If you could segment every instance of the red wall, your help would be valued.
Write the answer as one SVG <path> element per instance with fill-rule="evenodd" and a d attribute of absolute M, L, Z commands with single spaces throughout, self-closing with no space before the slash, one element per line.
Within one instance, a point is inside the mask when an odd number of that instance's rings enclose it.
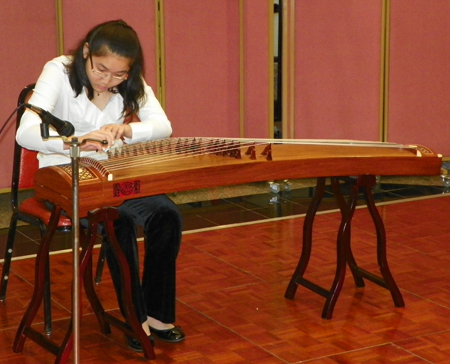
<path fill-rule="evenodd" d="M 7 118 L 17 108 L 17 98 L 20 92 L 26 85 L 35 81 L 39 75 L 44 64 L 48 60 L 57 55 L 54 2 L 29 0 L 21 1 L 2 1 L 0 15 L 0 47 L 1 51 L 0 70 L 0 126 L 3 126 Z M 0 188 L 10 187 L 15 128 L 15 116 L 0 136 L 0 153 L 1 157 L 0 170 Z"/>
<path fill-rule="evenodd" d="M 414 144 L 419 143 L 432 148 L 437 152 L 450 157 L 450 144 L 448 140 L 450 115 L 450 69 L 449 65 L 450 57 L 450 1 L 397 0 L 391 2 L 391 32 L 389 110 L 388 133 L 389 141 Z"/>
<path fill-rule="evenodd" d="M 450 116 L 450 69 L 447 65 L 450 54 L 450 23 L 447 16 L 450 12 L 450 2 L 438 0 L 398 0 L 394 1 L 370 0 L 297 0 L 288 2 L 293 5 L 295 43 L 293 53 L 294 71 L 284 76 L 293 80 L 293 138 L 325 138 L 379 140 L 381 129 L 380 118 L 382 3 L 390 4 L 390 57 L 387 132 L 389 141 L 420 144 L 433 148 L 446 156 L 450 156 L 450 145 L 447 141 L 447 121 Z M 270 137 L 272 102 L 270 98 L 271 39 L 271 0 L 211 0 L 199 2 L 182 0 L 160 0 L 164 10 L 165 59 L 165 107 L 174 127 L 174 136 Z M 15 110 L 17 95 L 25 85 L 36 80 L 45 62 L 57 54 L 55 1 L 22 0 L 17 2 L 3 1 L 0 14 L 0 44 L 2 52 L 0 72 L 0 124 Z M 121 18 L 130 23 L 138 32 L 143 43 L 147 70 L 146 79 L 155 90 L 157 77 L 155 18 L 155 0 L 77 1 L 63 0 L 64 50 L 70 49 L 89 28 L 102 21 Z M 14 131 L 12 123 L 0 139 L 0 188 L 9 188 Z M 245 45 L 242 53 L 240 47 L 240 40 Z"/>
<path fill-rule="evenodd" d="M 234 137 L 239 135 L 239 0 L 221 0 L 197 1 L 171 0 L 164 3 L 165 66 L 166 72 L 165 109 L 173 126 L 175 136 Z"/>
<path fill-rule="evenodd" d="M 379 136 L 380 98 L 381 1 L 377 0 L 356 1 L 352 0 L 295 0 L 295 7 L 295 115 L 295 138 L 344 139 L 378 140 Z"/>
<path fill-rule="evenodd" d="M 64 1 L 63 6 L 64 41 L 66 53 L 73 48 L 86 33 L 94 26 L 105 21 L 121 19 L 125 21 L 136 30 L 142 44 L 146 66 L 146 82 L 156 91 L 156 44 L 155 7 L 154 2 L 146 0 L 116 0 L 112 2 L 109 0 L 96 0 L 93 4 L 92 0 L 78 0 L 76 1 Z M 94 10 L 99 8 L 99 12 Z"/>
<path fill-rule="evenodd" d="M 0 95 L 2 102 L 0 106 L 0 124 L 15 110 L 18 93 L 26 85 L 36 81 L 45 63 L 57 55 L 56 12 L 54 1 L 46 1 L 24 0 L 17 2 L 5 2 L 1 4 L 0 19 L 0 46 L 2 50 L 2 55 L 0 71 Z M 138 33 L 143 46 L 146 65 L 146 80 L 156 90 L 155 6 L 153 1 L 143 0 L 133 0 L 133 6 L 126 0 L 107 1 L 103 0 L 97 0 L 94 7 L 91 1 L 83 0 L 74 1 L 63 1 L 63 17 L 64 47 L 65 53 L 76 46 L 80 38 L 84 36 L 90 28 L 101 22 L 120 18 L 128 22 Z M 0 152 L 3 157 L 0 166 L 0 188 L 6 188 L 10 186 L 12 162 L 12 153 L 14 142 L 14 118 L 6 132 L 0 136 Z"/>
<path fill-rule="evenodd" d="M 244 69 L 243 82 L 244 86 L 244 108 L 243 112 L 244 124 L 244 135 L 241 137 L 260 138 L 273 138 L 270 134 L 270 126 L 274 121 L 274 115 L 269 106 L 273 102 L 269 96 L 269 70 L 273 67 L 273 52 L 270 41 L 270 31 L 273 26 L 272 22 L 273 16 L 273 7 L 268 0 L 254 0 L 252 1 L 244 1 L 244 27 L 243 31 L 244 41 L 243 57 Z"/>

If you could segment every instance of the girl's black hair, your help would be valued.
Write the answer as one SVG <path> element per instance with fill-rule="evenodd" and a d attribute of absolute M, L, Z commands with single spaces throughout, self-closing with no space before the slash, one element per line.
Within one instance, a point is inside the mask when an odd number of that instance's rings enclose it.
<path fill-rule="evenodd" d="M 110 89 L 111 92 L 118 93 L 122 96 L 124 101 L 123 114 L 125 117 L 138 112 L 140 103 L 145 101 L 145 95 L 143 79 L 144 67 L 144 63 L 142 49 L 137 34 L 127 23 L 122 20 L 116 20 L 103 23 L 98 25 L 89 31 L 86 37 L 80 41 L 76 49 L 71 52 L 72 57 L 72 61 L 66 66 L 71 86 L 77 96 L 81 93 L 84 87 L 87 89 L 88 98 L 93 99 L 93 90 L 86 73 L 86 63 L 90 58 L 83 58 L 83 47 L 88 42 L 90 54 L 96 56 L 104 56 L 112 54 L 130 59 L 130 69 L 128 73 L 128 78 L 117 86 Z"/>

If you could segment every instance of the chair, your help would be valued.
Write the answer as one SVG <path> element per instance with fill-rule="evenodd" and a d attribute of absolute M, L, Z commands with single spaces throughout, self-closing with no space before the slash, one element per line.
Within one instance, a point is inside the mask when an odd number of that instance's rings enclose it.
<path fill-rule="evenodd" d="M 33 176 L 38 167 L 37 152 L 23 148 L 16 142 L 14 147 L 13 168 L 11 190 L 11 198 L 12 214 L 9 229 L 4 258 L 0 295 L 0 301 L 6 300 L 6 292 L 9 279 L 9 275 L 17 226 L 17 222 L 21 221 L 32 225 L 38 227 L 42 238 L 48 225 L 50 219 L 51 213 L 46 207 L 44 203 L 38 201 L 33 197 L 26 199 L 20 203 L 19 198 L 19 190 L 33 188 Z M 44 298 L 45 331 L 49 335 L 52 331 L 51 324 L 51 307 L 50 288 L 49 269 L 46 270 L 46 284 Z M 18 98 L 18 106 L 28 101 L 33 91 L 34 84 L 30 84 L 22 90 Z M 71 220 L 65 216 L 61 216 L 59 220 L 57 230 L 65 232 L 71 231 Z M 20 120 L 24 112 L 24 108 L 20 108 L 17 113 L 16 122 L 16 131 L 19 126 Z"/>

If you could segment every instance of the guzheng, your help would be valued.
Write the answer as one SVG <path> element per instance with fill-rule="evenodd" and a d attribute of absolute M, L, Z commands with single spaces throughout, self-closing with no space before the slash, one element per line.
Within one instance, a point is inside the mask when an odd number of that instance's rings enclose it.
<path fill-rule="evenodd" d="M 128 199 L 160 194 L 262 181 L 319 177 L 354 176 L 369 174 L 391 176 L 440 175 L 441 157 L 426 147 L 388 143 L 350 141 L 257 139 L 181 138 L 169 138 L 160 140 L 127 145 L 108 151 L 108 160 L 100 161 L 89 158 L 79 158 L 79 217 L 87 216 L 88 211 L 101 207 L 118 206 Z M 69 215 L 72 210 L 72 191 L 71 164 L 40 168 L 34 176 L 36 199 L 47 200 L 62 207 Z"/>

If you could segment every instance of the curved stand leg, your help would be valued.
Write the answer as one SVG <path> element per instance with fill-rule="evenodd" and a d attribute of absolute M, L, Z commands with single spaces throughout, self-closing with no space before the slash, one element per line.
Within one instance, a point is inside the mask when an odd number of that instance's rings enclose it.
<path fill-rule="evenodd" d="M 345 201 L 339 182 L 340 178 L 331 178 L 331 184 L 333 192 L 337 202 L 340 209 L 342 219 L 349 213 L 351 213 L 353 217 L 354 212 L 349 211 L 349 204 L 353 203 L 356 205 L 352 208 L 354 209 L 356 206 L 358 195 L 358 191 L 359 189 L 356 185 L 356 191 L 354 184 L 354 179 L 350 179 L 352 192 L 351 193 L 355 198 L 354 202 L 349 201 L 347 202 Z M 351 224 L 349 223 L 347 228 L 348 232 L 348 244 L 347 248 L 346 257 L 347 263 L 352 273 L 356 286 L 360 287 L 364 287 L 365 285 L 364 281 L 359 273 L 358 269 L 351 247 Z"/>
<path fill-rule="evenodd" d="M 93 309 L 98 321 L 102 333 L 107 334 L 111 333 L 110 325 L 105 321 L 104 316 L 105 311 L 95 291 L 95 288 L 93 283 L 92 268 L 92 252 L 94 244 L 95 244 L 97 227 L 98 227 L 98 222 L 91 218 L 88 230 L 87 237 L 83 240 L 85 243 L 82 248 L 83 248 L 80 259 L 80 264 L 84 272 L 83 281 L 87 297 L 91 306 Z"/>
<path fill-rule="evenodd" d="M 400 307 L 404 307 L 405 305 L 402 295 L 390 271 L 387 260 L 386 235 L 383 221 L 374 202 L 372 191 L 370 188 L 366 188 L 364 192 L 367 205 L 376 229 L 377 241 L 377 260 L 384 282 L 377 277 L 373 278 L 374 282 L 390 290 L 395 306 Z M 364 176 L 367 178 L 371 177 L 374 178 L 365 184 L 370 183 L 375 186 L 375 176 Z"/>
<path fill-rule="evenodd" d="M 92 269 L 92 252 L 95 241 L 95 233 L 97 224 L 90 224 L 87 236 L 82 229 L 80 232 L 82 249 L 79 261 L 80 266 L 79 271 L 79 280 L 81 283 L 81 277 L 84 277 L 84 282 L 86 285 L 86 276 L 89 276 L 89 269 Z M 72 307 L 72 316 L 67 330 L 54 363 L 56 364 L 63 363 L 67 363 L 69 357 L 74 345 L 73 327 L 74 317 Z M 111 332 L 109 325 L 104 322 L 105 321 L 98 320 L 103 333 L 107 334 Z M 92 306 L 92 303 L 90 299 L 92 294 L 84 285 L 90 302 Z M 94 291 L 94 295 L 101 310 L 103 309 Z M 98 319 L 97 311 L 98 306 L 93 307 Z M 90 276 L 92 279 L 92 271 Z M 91 286 L 93 289 L 92 282 L 91 282 Z"/>
<path fill-rule="evenodd" d="M 373 200 L 372 187 L 377 183 L 374 175 L 364 175 L 356 178 L 345 178 L 331 177 L 332 188 L 341 212 L 341 221 L 337 238 L 337 260 L 335 278 L 329 291 L 307 280 L 303 276 L 310 258 L 312 242 L 312 224 L 324 191 L 325 178 L 318 179 L 316 194 L 312 201 L 305 219 L 303 234 L 304 244 L 299 262 L 285 293 L 286 298 L 292 299 L 299 284 L 327 298 L 322 313 L 322 318 L 330 319 L 344 282 L 347 263 L 351 270 L 356 286 L 363 287 L 365 278 L 389 290 L 397 307 L 404 307 L 404 302 L 401 294 L 388 267 L 386 249 L 386 238 L 384 224 Z M 359 191 L 362 187 L 368 208 L 375 226 L 377 235 L 377 258 L 382 278 L 375 275 L 357 266 L 351 247 L 351 223 L 356 206 Z M 346 204 L 339 183 L 340 179 L 348 180 L 351 184 L 350 193 Z"/>
<path fill-rule="evenodd" d="M 141 343 L 144 352 L 144 356 L 148 359 L 155 359 L 156 357 L 150 341 L 145 334 L 133 308 L 131 290 L 129 265 L 116 239 L 114 229 L 113 223 L 118 217 L 118 211 L 114 208 L 102 208 L 88 213 L 89 226 L 87 236 L 84 236 L 84 241 L 80 258 L 80 278 L 83 277 L 84 284 L 87 297 L 93 309 L 99 323 L 102 332 L 106 334 L 111 333 L 110 324 L 118 328 L 126 334 L 137 338 Z M 124 297 L 125 315 L 126 322 L 122 322 L 105 311 L 95 291 L 92 273 L 92 251 L 95 243 L 97 227 L 99 222 L 104 222 L 109 241 L 120 264 L 123 286 Z M 73 317 L 56 360 L 54 364 L 65 363 L 73 346 L 73 337 L 72 333 Z"/>
<path fill-rule="evenodd" d="M 339 183 L 336 178 L 332 178 L 332 186 L 341 209 L 341 223 L 338 231 L 337 244 L 337 260 L 335 278 L 324 306 L 322 314 L 322 318 L 327 319 L 331 319 L 333 311 L 344 282 L 347 262 L 350 251 L 351 223 L 358 197 L 358 188 L 356 187 L 352 186 L 347 205 L 340 203 L 344 201 L 338 185 Z"/>
<path fill-rule="evenodd" d="M 69 324 L 68 329 L 61 345 L 59 348 L 54 364 L 67 363 L 68 363 L 70 355 L 73 349 L 74 344 L 73 339 L 73 313 Z"/>
<path fill-rule="evenodd" d="M 83 247 L 80 257 L 79 277 L 83 277 L 86 293 L 96 315 L 103 333 L 110 333 L 110 323 L 125 333 L 138 339 L 142 344 L 144 355 L 147 359 L 156 359 L 153 348 L 144 331 L 133 308 L 130 279 L 129 265 L 118 243 L 114 232 L 113 221 L 119 217 L 116 208 L 105 208 L 89 213 L 90 226 L 87 237 L 81 230 Z M 46 271 L 48 267 L 48 258 L 50 243 L 56 229 L 62 209 L 56 205 L 52 212 L 50 222 L 44 235 L 36 258 L 35 269 L 35 286 L 33 296 L 17 332 L 13 346 L 13 352 L 22 352 L 26 337 L 29 338 L 56 356 L 55 364 L 67 363 L 74 345 L 73 334 L 73 310 L 68 329 L 61 345 L 55 343 L 31 327 L 32 322 L 36 315 L 44 296 Z M 98 222 L 105 222 L 108 238 L 120 264 L 123 286 L 126 323 L 105 312 L 95 292 L 92 276 L 92 251 L 95 241 Z"/>
<path fill-rule="evenodd" d="M 290 299 L 294 298 L 299 283 L 300 284 L 307 286 L 314 291 L 315 289 L 321 291 L 316 293 L 322 294 L 324 290 L 312 283 L 304 279 L 303 276 L 309 262 L 311 252 L 313 223 L 319 206 L 324 194 L 326 178 L 318 178 L 314 195 L 305 217 L 303 228 L 303 243 L 301 255 L 299 262 L 285 292 L 285 298 Z"/>
<path fill-rule="evenodd" d="M 116 238 L 113 223 L 118 217 L 118 211 L 114 208 L 102 208 L 89 213 L 89 220 L 93 227 L 90 231 L 91 239 L 90 249 L 92 249 L 97 223 L 104 222 L 108 239 L 119 263 L 121 274 L 123 287 L 122 287 L 124 306 L 124 313 L 126 322 L 122 322 L 113 316 L 105 312 L 94 290 L 92 276 L 92 256 L 89 252 L 89 258 L 85 263 L 90 265 L 89 273 L 84 276 L 85 288 L 89 300 L 99 320 L 100 326 L 105 327 L 110 324 L 116 327 L 126 334 L 134 337 L 139 340 L 143 348 L 144 356 L 148 359 L 155 359 L 156 357 L 150 341 L 145 333 L 133 307 L 131 287 L 131 277 L 128 263 Z"/>

